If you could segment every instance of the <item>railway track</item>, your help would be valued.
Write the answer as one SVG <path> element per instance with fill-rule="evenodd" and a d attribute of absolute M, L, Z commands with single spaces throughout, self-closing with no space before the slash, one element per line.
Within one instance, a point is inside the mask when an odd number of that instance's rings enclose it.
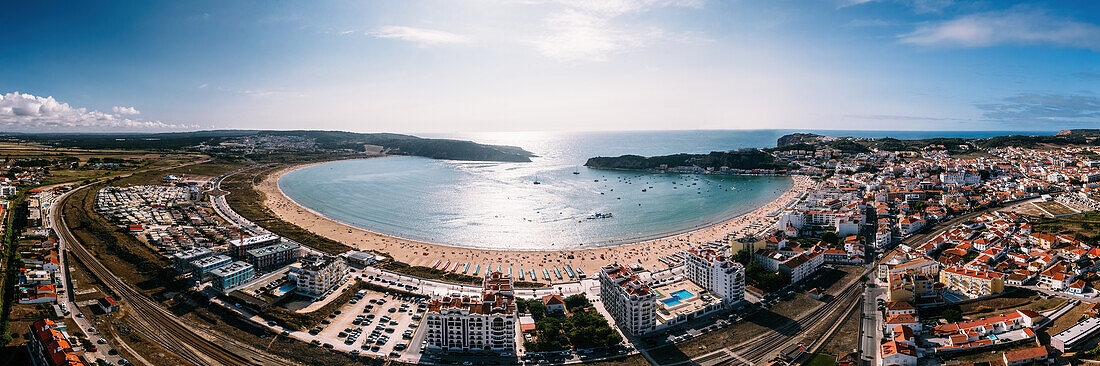
<path fill-rule="evenodd" d="M 190 363 L 196 365 L 223 365 L 227 366 L 248 365 L 278 365 L 286 362 L 262 353 L 241 346 L 231 350 L 223 345 L 235 343 L 218 335 L 201 333 L 187 326 L 178 320 L 176 316 L 113 274 L 86 249 L 69 230 L 62 215 L 54 210 L 61 206 L 65 195 L 52 210 L 51 219 L 54 224 L 54 228 L 72 254 L 84 264 L 86 268 L 112 292 L 129 306 L 133 314 L 133 326 L 143 335 Z"/>
<path fill-rule="evenodd" d="M 837 310 L 845 308 L 854 301 L 858 301 L 862 288 L 854 283 L 839 294 L 835 299 L 816 311 L 793 322 L 780 327 L 765 335 L 754 340 L 729 349 L 734 353 L 755 364 L 768 360 L 764 359 L 804 331 L 809 330 Z"/>
<path fill-rule="evenodd" d="M 768 357 L 804 332 L 812 328 L 838 310 L 846 309 L 859 299 L 862 294 L 862 288 L 857 280 L 840 292 L 834 299 L 812 313 L 772 330 L 765 334 L 744 343 L 693 359 L 688 364 L 693 365 L 703 365 L 707 366 L 756 364 L 760 364 L 769 360 Z"/>

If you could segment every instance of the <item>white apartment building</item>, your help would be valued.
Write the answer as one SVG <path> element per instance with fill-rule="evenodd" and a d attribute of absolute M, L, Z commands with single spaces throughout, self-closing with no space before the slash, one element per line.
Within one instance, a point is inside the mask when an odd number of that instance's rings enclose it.
<path fill-rule="evenodd" d="M 789 274 L 791 279 L 791 283 L 797 283 L 808 277 L 819 269 L 824 263 L 824 255 L 820 252 L 803 253 L 783 262 L 778 268 L 779 272 Z"/>
<path fill-rule="evenodd" d="M 345 260 L 339 257 L 323 255 L 311 255 L 301 259 L 299 264 L 292 265 L 289 275 L 297 283 L 296 291 L 303 295 L 313 297 L 321 297 L 340 286 L 347 281 L 349 272 Z"/>
<path fill-rule="evenodd" d="M 717 247 L 702 245 L 689 249 L 685 269 L 685 274 L 688 279 L 720 298 L 727 304 L 735 303 L 744 299 L 745 271 L 742 265 L 732 260 L 729 254 L 730 250 L 728 246 Z"/>
<path fill-rule="evenodd" d="M 239 259 L 243 258 L 245 254 L 248 250 L 278 244 L 283 240 L 280 236 L 273 234 L 266 234 L 244 238 L 229 240 L 229 254 L 233 257 Z"/>
<path fill-rule="evenodd" d="M 600 296 L 606 310 L 615 320 L 617 326 L 629 333 L 635 335 L 643 334 L 652 330 L 656 327 L 656 295 L 649 286 L 643 283 L 628 267 L 618 264 L 610 264 L 600 269 L 599 273 L 600 287 Z"/>
<path fill-rule="evenodd" d="M 424 340 L 428 348 L 455 351 L 467 351 L 484 350 L 503 351 L 515 349 L 517 318 L 512 278 L 497 271 L 485 276 L 481 299 L 466 297 L 445 297 L 431 302 L 423 323 L 426 328 Z"/>
<path fill-rule="evenodd" d="M 966 170 L 959 170 L 951 169 L 940 174 L 940 179 L 943 184 L 948 185 L 967 185 L 976 184 L 981 182 L 980 174 L 974 171 Z"/>

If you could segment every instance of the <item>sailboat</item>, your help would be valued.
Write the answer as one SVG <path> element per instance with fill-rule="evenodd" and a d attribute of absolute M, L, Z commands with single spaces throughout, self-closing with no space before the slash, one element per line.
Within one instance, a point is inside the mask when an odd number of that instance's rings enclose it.
<path fill-rule="evenodd" d="M 538 180 L 537 176 L 536 175 L 534 180 L 533 183 L 533 184 L 538 185 L 542 183 Z"/>

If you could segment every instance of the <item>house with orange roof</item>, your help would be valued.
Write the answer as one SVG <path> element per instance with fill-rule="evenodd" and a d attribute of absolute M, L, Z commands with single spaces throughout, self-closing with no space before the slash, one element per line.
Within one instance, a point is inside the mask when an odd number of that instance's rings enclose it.
<path fill-rule="evenodd" d="M 991 334 L 1000 333 L 1011 330 L 1034 327 L 1039 321 L 1043 319 L 1042 315 L 1034 311 L 1028 310 L 1019 310 L 1009 313 L 975 320 L 939 325 L 934 328 L 935 332 L 941 334 L 969 330 L 973 330 L 985 334 Z"/>
<path fill-rule="evenodd" d="M 1048 267 L 1039 274 L 1039 280 L 1038 285 L 1041 287 L 1057 291 L 1061 291 L 1066 290 L 1071 283 L 1073 283 L 1076 278 L 1075 273 L 1067 268 L 1065 264 L 1061 262 L 1056 262 L 1056 263 Z"/>
<path fill-rule="evenodd" d="M 950 267 L 940 271 L 940 282 L 944 283 L 946 290 L 971 298 L 977 298 L 1000 293 L 1004 291 L 1004 274 L 995 272 L 977 271 L 959 267 Z"/>
<path fill-rule="evenodd" d="M 1051 350 L 1049 346 L 1038 346 L 1017 350 L 1010 351 L 1002 353 L 1002 360 L 1005 366 L 1015 366 L 1036 363 L 1045 363 L 1051 356 Z"/>
<path fill-rule="evenodd" d="M 1083 295 L 1088 289 L 1088 284 L 1084 280 L 1078 279 L 1067 287 L 1065 292 L 1076 295 Z"/>
<path fill-rule="evenodd" d="M 78 356 L 67 336 L 56 323 L 48 319 L 42 319 L 31 324 L 30 329 L 31 336 L 27 343 L 31 356 L 35 358 L 35 363 L 50 366 L 84 366 L 85 364 Z"/>
<path fill-rule="evenodd" d="M 565 304 L 563 299 L 560 295 L 554 294 L 550 294 L 542 297 L 542 301 L 546 308 L 548 313 L 559 312 L 564 314 L 566 310 Z"/>
<path fill-rule="evenodd" d="M 906 344 L 913 346 L 917 345 L 916 337 L 914 332 L 911 328 L 906 325 L 898 325 L 891 329 L 891 334 L 894 341 L 899 343 Z"/>
<path fill-rule="evenodd" d="M 891 341 L 884 343 L 880 346 L 880 355 L 881 365 L 915 366 L 919 356 L 915 347 L 911 345 L 891 340 Z"/>
<path fill-rule="evenodd" d="M 886 327 L 893 330 L 895 327 L 903 325 L 916 332 L 920 332 L 923 328 L 918 315 L 914 313 L 903 313 L 899 314 L 886 315 Z"/>

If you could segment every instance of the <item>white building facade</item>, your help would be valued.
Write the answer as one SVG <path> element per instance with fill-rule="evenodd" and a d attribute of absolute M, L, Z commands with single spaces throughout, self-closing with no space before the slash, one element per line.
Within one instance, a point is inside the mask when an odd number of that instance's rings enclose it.
<path fill-rule="evenodd" d="M 645 284 L 626 266 L 618 264 L 612 264 L 604 267 L 599 271 L 600 291 L 600 296 L 606 310 L 615 320 L 617 326 L 629 333 L 635 335 L 643 334 L 652 330 L 656 327 L 657 316 L 656 311 L 656 295 L 649 286 Z"/>
<path fill-rule="evenodd" d="M 685 269 L 685 276 L 694 283 L 707 290 L 728 304 L 735 303 L 744 300 L 745 276 L 745 271 L 742 265 L 732 260 L 729 254 L 730 250 L 728 246 L 717 248 L 703 245 L 689 249 Z"/>
<path fill-rule="evenodd" d="M 515 346 L 517 315 L 511 277 L 498 272 L 494 272 L 485 277 L 481 299 L 466 297 L 444 297 L 431 303 L 423 323 L 426 328 L 424 340 L 427 348 L 452 351 L 502 351 L 513 350 Z"/>

